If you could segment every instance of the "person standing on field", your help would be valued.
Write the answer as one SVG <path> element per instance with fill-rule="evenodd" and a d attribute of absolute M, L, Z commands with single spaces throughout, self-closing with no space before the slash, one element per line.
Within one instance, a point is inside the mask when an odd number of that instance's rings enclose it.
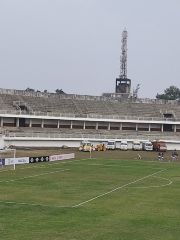
<path fill-rule="evenodd" d="M 164 159 L 164 152 L 162 152 L 161 157 L 162 162 Z"/>
<path fill-rule="evenodd" d="M 177 160 L 178 160 L 178 154 L 175 149 L 174 154 L 174 159 Z"/>
<path fill-rule="evenodd" d="M 158 153 L 159 161 L 161 161 L 161 152 Z"/>
<path fill-rule="evenodd" d="M 172 161 L 174 161 L 175 157 L 174 152 L 172 152 L 172 157 L 171 155 Z"/>

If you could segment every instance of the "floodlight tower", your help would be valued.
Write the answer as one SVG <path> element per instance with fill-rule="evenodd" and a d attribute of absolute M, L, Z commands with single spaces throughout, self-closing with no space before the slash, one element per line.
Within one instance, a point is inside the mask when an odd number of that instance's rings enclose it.
<path fill-rule="evenodd" d="M 115 91 L 116 93 L 120 93 L 122 98 L 123 97 L 128 98 L 130 95 L 131 84 L 131 80 L 127 78 L 127 40 L 128 34 L 126 28 L 122 33 L 122 41 L 121 39 L 122 44 L 121 48 L 120 65 L 120 73 L 119 78 L 116 78 L 116 86 Z"/>

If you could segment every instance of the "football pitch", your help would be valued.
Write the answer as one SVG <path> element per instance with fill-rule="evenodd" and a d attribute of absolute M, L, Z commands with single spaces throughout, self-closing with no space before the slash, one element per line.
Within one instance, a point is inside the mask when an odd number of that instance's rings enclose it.
<path fill-rule="evenodd" d="M 116 159 L 90 158 L 86 154 L 87 158 L 79 158 L 68 160 L 52 162 L 45 162 L 34 164 L 26 164 L 16 167 L 16 170 L 0 171 L 0 218 L 1 240 L 7 240 L 11 239 L 16 240 L 37 240 L 54 240 L 58 239 L 63 240 L 76 240 L 95 239 L 99 240 L 120 239 L 126 240 L 135 239 L 140 240 L 149 239 L 171 239 L 178 240 L 180 233 L 180 220 L 179 216 L 180 208 L 180 164 L 177 162 L 161 162 L 144 159 Z"/>

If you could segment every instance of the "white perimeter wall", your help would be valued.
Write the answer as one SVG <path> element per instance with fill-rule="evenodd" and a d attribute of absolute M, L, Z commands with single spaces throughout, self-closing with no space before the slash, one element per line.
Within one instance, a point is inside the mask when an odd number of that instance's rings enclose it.
<path fill-rule="evenodd" d="M 107 143 L 108 139 L 105 140 L 101 139 L 55 139 L 37 139 L 23 138 L 19 139 L 15 138 L 7 138 L 3 136 L 1 137 L 0 135 L 0 146 L 1 150 L 4 146 L 15 145 L 15 146 L 34 147 L 62 147 L 62 145 L 65 145 L 69 147 L 79 147 L 82 140 L 87 140 L 91 141 L 94 146 L 101 143 Z M 168 150 L 172 150 L 177 149 L 175 150 L 180 150 L 180 141 L 173 141 L 175 142 L 169 141 L 165 141 L 167 146 Z M 129 139 L 127 140 L 128 144 L 128 149 L 132 149 L 132 145 L 133 139 Z M 120 148 L 120 143 L 122 139 L 117 139 L 116 142 L 116 147 L 119 148 Z M 148 139 L 140 139 L 141 142 L 146 140 Z"/>
<path fill-rule="evenodd" d="M 5 145 L 4 144 L 4 135 L 1 135 L 0 133 L 0 149 L 3 149 Z"/>

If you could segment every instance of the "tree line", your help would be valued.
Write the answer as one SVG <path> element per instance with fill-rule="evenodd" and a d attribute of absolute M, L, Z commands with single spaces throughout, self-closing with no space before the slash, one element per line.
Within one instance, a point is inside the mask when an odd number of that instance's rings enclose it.
<path fill-rule="evenodd" d="M 180 99 L 180 89 L 175 86 L 170 86 L 170 87 L 165 89 L 163 94 L 161 94 L 157 93 L 156 98 L 157 99 L 171 100 L 175 100 Z M 57 89 L 56 88 L 55 93 L 60 94 L 67 94 L 61 89 Z M 28 87 L 25 91 L 37 92 L 41 92 L 41 91 L 33 89 Z M 48 93 L 48 90 L 44 90 L 43 92 Z"/>
<path fill-rule="evenodd" d="M 180 99 L 180 89 L 175 86 L 170 86 L 170 87 L 165 89 L 163 94 L 161 94 L 157 93 L 156 98 L 157 99 L 171 100 L 175 100 Z"/>
<path fill-rule="evenodd" d="M 54 91 L 58 94 L 65 94 L 65 92 L 61 89 L 57 89 Z M 37 92 L 41 92 L 41 91 L 33 89 L 28 87 L 28 88 L 24 90 L 26 91 Z M 42 92 L 47 93 L 48 93 L 48 90 L 45 90 Z"/>

